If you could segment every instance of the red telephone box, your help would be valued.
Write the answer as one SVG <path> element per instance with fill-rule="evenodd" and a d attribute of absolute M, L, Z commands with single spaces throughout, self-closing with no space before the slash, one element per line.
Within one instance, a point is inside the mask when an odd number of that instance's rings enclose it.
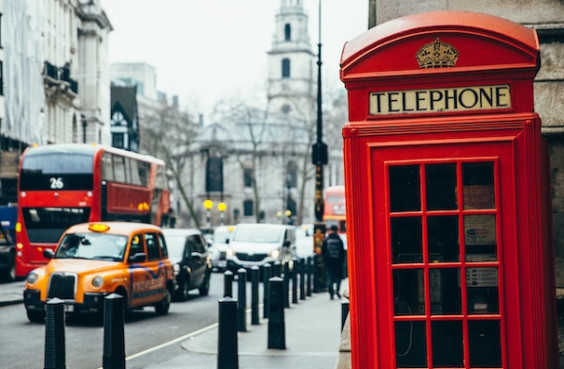
<path fill-rule="evenodd" d="M 355 369 L 400 368 L 486 368 L 531 369 L 557 368 L 556 324 L 547 155 L 533 101 L 533 79 L 539 67 L 539 45 L 535 31 L 500 18 L 478 13 L 445 11 L 407 16 L 379 25 L 344 45 L 340 75 L 348 91 L 349 122 L 343 127 L 348 237 L 352 363 Z"/>

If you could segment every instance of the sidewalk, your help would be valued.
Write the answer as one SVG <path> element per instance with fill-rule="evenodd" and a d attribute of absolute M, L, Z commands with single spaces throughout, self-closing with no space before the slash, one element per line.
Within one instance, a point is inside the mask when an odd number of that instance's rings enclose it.
<path fill-rule="evenodd" d="M 327 292 L 312 295 L 285 309 L 285 323 L 286 349 L 267 349 L 268 329 L 268 320 L 261 318 L 260 325 L 250 325 L 250 315 L 247 321 L 247 332 L 238 332 L 238 346 L 239 368 L 244 369 L 285 368 L 332 369 L 336 367 L 339 351 L 341 324 L 341 303 L 340 299 L 330 300 Z M 190 368 L 209 369 L 217 369 L 218 328 L 214 327 L 183 342 L 182 347 L 185 352 L 157 365 L 146 366 L 147 369 L 186 369 L 188 364 Z M 259 315 L 262 317 L 262 308 Z"/>
<path fill-rule="evenodd" d="M 341 333 L 341 300 L 337 299 L 331 301 L 327 292 L 313 294 L 284 310 L 285 318 L 285 329 L 286 349 L 268 349 L 268 320 L 263 318 L 262 304 L 259 311 L 260 325 L 251 325 L 250 310 L 247 316 L 247 332 L 238 332 L 238 353 L 240 369 L 262 369 L 266 368 L 281 369 L 334 369 L 337 363 Z M 142 367 L 149 369 L 184 369 L 188 368 L 209 369 L 217 369 L 218 326 L 216 324 L 182 342 L 181 347 L 181 353 L 156 365 L 149 365 Z M 0 306 L 23 302 L 24 280 L 18 282 L 0 285 Z M 135 364 L 138 359 L 133 359 L 131 364 Z"/>
<path fill-rule="evenodd" d="M 25 287 L 25 281 L 18 281 L 16 282 L 5 283 L 0 284 L 0 306 L 2 306 L 14 304 L 18 304 L 23 302 L 23 291 Z"/>

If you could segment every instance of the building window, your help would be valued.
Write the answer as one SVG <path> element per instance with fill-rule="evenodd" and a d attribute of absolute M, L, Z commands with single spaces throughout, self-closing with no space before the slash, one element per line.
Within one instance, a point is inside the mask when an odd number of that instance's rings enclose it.
<path fill-rule="evenodd" d="M 285 37 L 285 41 L 291 41 L 291 26 L 288 22 L 286 25 L 285 23 L 284 31 Z"/>
<path fill-rule="evenodd" d="M 126 126 L 129 124 L 128 123 L 124 116 L 122 112 L 118 107 L 114 112 L 112 116 L 111 122 L 111 126 Z"/>
<path fill-rule="evenodd" d="M 297 187 L 298 179 L 298 169 L 297 164 L 293 161 L 289 161 L 287 164 L 287 173 L 286 182 L 287 188 L 293 188 Z"/>
<path fill-rule="evenodd" d="M 244 210 L 244 216 L 253 216 L 253 201 L 251 200 L 245 200 L 243 204 Z"/>
<path fill-rule="evenodd" d="M 289 58 L 285 58 L 283 59 L 282 60 L 282 78 L 289 78 L 290 76 L 290 60 Z"/>
<path fill-rule="evenodd" d="M 243 174 L 244 178 L 244 187 L 248 188 L 252 187 L 253 183 L 253 178 L 252 169 L 250 168 L 244 168 Z"/>
<path fill-rule="evenodd" d="M 219 157 L 217 158 L 213 157 L 209 157 L 207 161 L 206 170 L 206 192 L 223 192 L 223 158 Z"/>
<path fill-rule="evenodd" d="M 124 134 L 122 133 L 113 133 L 112 136 L 112 146 L 118 148 L 124 148 Z"/>

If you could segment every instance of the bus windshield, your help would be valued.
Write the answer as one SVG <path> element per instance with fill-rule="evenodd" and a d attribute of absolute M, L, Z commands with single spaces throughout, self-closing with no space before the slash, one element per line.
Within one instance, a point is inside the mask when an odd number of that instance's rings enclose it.
<path fill-rule="evenodd" d="M 37 190 L 91 190 L 93 187 L 93 156 L 89 155 L 73 153 L 69 154 L 61 152 L 49 152 L 51 153 L 25 155 L 20 174 L 20 190 L 26 191 Z"/>

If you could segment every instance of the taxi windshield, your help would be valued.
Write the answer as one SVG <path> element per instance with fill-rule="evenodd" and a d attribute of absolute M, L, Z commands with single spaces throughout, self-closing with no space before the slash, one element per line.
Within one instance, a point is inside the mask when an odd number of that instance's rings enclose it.
<path fill-rule="evenodd" d="M 118 235 L 103 233 L 77 233 L 73 234 L 66 234 L 56 251 L 54 257 L 60 259 L 87 259 L 100 260 L 123 261 L 127 242 L 127 237 L 122 235 Z"/>

